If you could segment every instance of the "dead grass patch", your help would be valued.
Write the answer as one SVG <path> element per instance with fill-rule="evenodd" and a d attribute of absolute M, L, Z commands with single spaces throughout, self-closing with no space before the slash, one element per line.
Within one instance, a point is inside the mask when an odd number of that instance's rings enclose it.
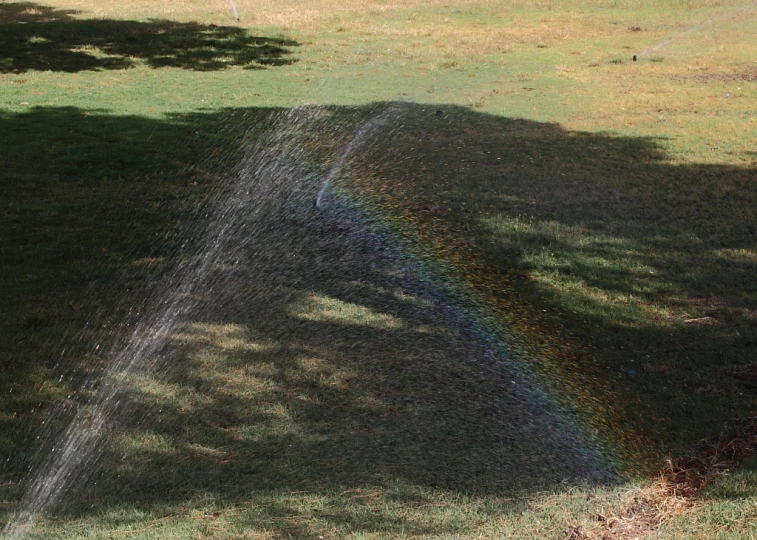
<path fill-rule="evenodd" d="M 735 73 L 710 73 L 698 75 L 694 78 L 698 82 L 702 83 L 719 82 L 757 82 L 757 66 L 746 70 Z"/>
<path fill-rule="evenodd" d="M 628 540 L 649 537 L 664 523 L 671 519 L 701 508 L 708 503 L 701 495 L 704 489 L 752 455 L 757 447 L 757 417 L 753 417 L 729 436 L 714 440 L 704 441 L 692 448 L 692 455 L 668 459 L 668 465 L 658 480 L 649 487 L 627 493 L 621 504 L 596 515 L 596 524 L 589 526 L 576 525 L 565 531 L 564 539 L 589 540 Z"/>

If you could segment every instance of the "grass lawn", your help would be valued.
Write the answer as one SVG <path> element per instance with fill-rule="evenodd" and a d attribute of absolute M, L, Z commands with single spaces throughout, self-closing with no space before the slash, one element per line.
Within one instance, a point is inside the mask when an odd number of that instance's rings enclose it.
<path fill-rule="evenodd" d="M 538 4 L 518 1 L 380 2 L 183 0 L 171 2 L 0 1 L 0 457 L 0 517 L 30 538 L 403 538 L 751 538 L 756 522 L 757 361 L 757 66 L 752 37 L 757 5 L 735 1 L 568 0 Z M 18 518 L 36 471 L 69 471 L 55 460 L 69 425 L 94 435 L 73 448 L 81 459 L 32 525 Z M 320 209 L 313 204 L 326 178 L 331 178 Z"/>

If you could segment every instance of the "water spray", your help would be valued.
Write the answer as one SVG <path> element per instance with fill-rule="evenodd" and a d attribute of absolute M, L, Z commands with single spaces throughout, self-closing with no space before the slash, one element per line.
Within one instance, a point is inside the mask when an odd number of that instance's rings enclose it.
<path fill-rule="evenodd" d="M 249 154 L 238 166 L 233 192 L 220 198 L 197 250 L 185 253 L 186 261 L 164 277 L 152 298 L 146 301 L 144 308 L 130 312 L 120 325 L 127 331 L 123 337 L 116 337 L 105 355 L 111 359 L 102 374 L 95 374 L 85 382 L 81 398 L 66 428 L 59 433 L 51 432 L 39 442 L 46 451 L 40 463 L 30 470 L 25 481 L 20 511 L 4 525 L 0 525 L 0 539 L 21 540 L 28 536 L 38 520 L 87 482 L 104 450 L 103 439 L 124 406 L 124 390 L 134 373 L 153 373 L 165 360 L 164 350 L 171 337 L 202 304 L 200 291 L 208 287 L 227 260 L 248 249 L 253 250 L 265 244 L 261 236 L 265 234 L 265 228 L 246 229 L 246 220 L 257 212 L 265 201 L 279 201 L 284 204 L 301 192 L 291 188 L 304 179 L 297 171 L 305 168 L 296 163 L 299 155 L 298 141 L 289 136 L 290 132 L 308 125 L 311 115 L 301 109 L 294 108 L 276 118 L 277 127 L 250 149 Z"/>
<path fill-rule="evenodd" d="M 348 158 L 363 141 L 381 122 L 386 115 L 396 109 L 396 105 L 384 112 L 364 123 L 356 132 L 346 147 L 344 151 L 336 163 L 330 169 L 323 184 L 316 197 L 315 202 L 315 207 L 319 209 L 324 208 L 325 198 L 334 179 L 339 176 Z"/>
<path fill-rule="evenodd" d="M 687 36 L 701 29 L 714 24 L 720 21 L 734 16 L 743 12 L 757 7 L 757 1 L 754 1 L 733 10 L 715 17 L 705 22 L 689 28 L 683 32 L 664 41 L 658 44 L 648 48 L 633 56 L 632 60 L 635 62 L 652 53 L 679 39 Z"/>
<path fill-rule="evenodd" d="M 360 127 L 353 137 L 336 163 L 330 169 L 323 184 L 316 197 L 315 202 L 315 207 L 321 209 L 324 205 L 324 200 L 332 182 L 341 172 L 347 159 L 362 140 L 373 124 L 373 122 L 369 122 Z"/>
<path fill-rule="evenodd" d="M 236 21 L 239 23 L 240 19 L 234 0 L 229 0 L 229 3 Z"/>

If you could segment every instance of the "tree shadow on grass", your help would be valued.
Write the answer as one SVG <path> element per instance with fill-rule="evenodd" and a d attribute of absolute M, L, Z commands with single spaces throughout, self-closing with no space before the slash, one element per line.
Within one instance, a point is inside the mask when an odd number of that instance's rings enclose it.
<path fill-rule="evenodd" d="M 116 70 L 134 68 L 140 60 L 153 68 L 170 67 L 202 71 L 222 70 L 234 66 L 244 66 L 249 69 L 263 69 L 267 66 L 279 66 L 293 63 L 291 49 L 299 44 L 291 39 L 251 36 L 242 28 L 194 23 L 182 23 L 165 20 L 150 20 L 146 22 L 99 19 L 77 19 L 75 10 L 58 10 L 51 7 L 28 2 L 0 4 L 0 73 L 22 73 L 30 70 L 74 72 L 90 70 Z"/>
<path fill-rule="evenodd" d="M 670 163 L 657 140 L 565 131 L 559 126 L 478 114 L 473 121 L 468 110 L 451 106 L 433 118 L 420 107 L 402 119 L 409 126 L 424 124 L 422 129 L 410 127 L 382 143 L 375 156 L 366 156 L 365 174 L 357 174 L 356 184 L 379 194 L 387 208 L 412 217 L 416 228 L 438 238 L 437 253 L 454 246 L 448 255 L 483 285 L 478 292 L 487 297 L 486 287 L 499 289 L 505 315 L 510 302 L 520 300 L 537 309 L 523 319 L 523 326 L 561 327 L 540 343 L 565 340 L 588 348 L 579 369 L 604 382 L 633 428 L 664 448 L 685 451 L 691 443 L 726 429 L 755 410 L 754 357 L 757 345 L 757 211 L 757 172 L 754 167 Z M 413 159 L 413 169 L 372 174 L 374 161 L 384 153 L 399 161 Z M 467 256 L 481 269 L 461 260 Z"/>
<path fill-rule="evenodd" d="M 466 497 L 513 497 L 566 484 L 613 482 L 615 472 L 580 435 L 560 411 L 554 411 L 520 375 L 490 361 L 488 352 L 433 294 L 414 297 L 406 282 L 413 279 L 389 253 L 376 256 L 376 239 L 341 213 L 316 212 L 311 205 L 318 186 L 311 185 L 309 197 L 292 205 L 249 195 L 259 203 L 244 217 L 245 249 L 237 250 L 240 238 L 231 239 L 232 251 L 192 292 L 192 309 L 161 352 L 163 368 L 158 376 L 137 373 L 120 400 L 102 470 L 87 497 L 68 511 L 89 514 L 94 507 L 180 505 L 203 494 L 215 503 L 257 507 L 257 529 L 285 520 L 287 533 L 313 535 L 320 529 L 395 534 L 403 530 L 417 534 L 459 533 L 460 525 L 424 516 L 404 516 L 401 507 L 435 505 L 445 492 Z M 307 501 L 307 494 L 324 499 L 315 511 Z M 500 512 L 514 507 L 511 501 Z"/>
<path fill-rule="evenodd" d="M 229 196 L 231 178 L 241 178 L 251 187 L 229 216 L 234 229 L 210 270 L 193 282 L 184 314 L 157 356 L 163 358 L 157 374 L 133 372 L 114 417 L 96 479 L 62 513 L 84 516 L 113 508 L 242 507 L 236 526 L 302 536 L 322 531 L 435 534 L 465 531 L 468 525 L 449 517 L 406 515 L 402 505 L 440 504 L 445 496 L 508 498 L 571 483 L 609 481 L 615 473 L 569 419 L 576 412 L 554 407 L 507 360 L 441 289 L 355 208 L 335 197 L 320 212 L 312 206 L 324 173 L 361 123 L 388 106 L 333 108 L 314 111 L 313 121 L 284 123 L 283 138 L 299 138 L 286 154 L 255 154 L 271 141 L 244 130 L 247 124 L 276 126 L 276 112 L 261 110 L 160 120 L 44 109 L 0 119 L 10 126 L 47 126 L 37 138 L 1 128 L 5 182 L 4 266 L 7 351 L 14 366 L 3 374 L 23 393 L 17 402 L 3 388 L 4 425 L 19 438 L 5 441 L 5 479 L 17 482 L 30 463 L 32 441 L 20 435 L 45 417 L 26 409 L 41 400 L 50 411 L 68 398 L 70 408 L 87 406 L 77 382 L 47 384 L 46 395 L 33 392 L 54 375 L 34 371 L 41 358 L 48 369 L 61 360 L 54 345 L 37 346 L 88 320 L 107 321 L 109 331 L 84 335 L 80 351 L 66 358 L 78 369 L 101 374 L 105 361 L 87 353 L 100 338 L 128 341 L 121 328 L 131 306 L 156 313 L 177 288 L 173 269 L 211 243 L 194 208 Z M 604 428 L 613 436 L 642 434 L 657 449 L 716 433 L 730 413 L 747 414 L 755 403 L 745 373 L 753 363 L 749 310 L 754 306 L 753 216 L 754 170 L 735 167 L 670 165 L 654 140 L 566 132 L 558 126 L 490 116 L 455 107 L 431 108 L 403 103 L 386 119 L 405 127 L 384 138 L 381 124 L 343 172 L 360 198 L 370 194 L 380 213 L 408 219 L 411 241 L 434 250 L 441 241 L 474 262 L 471 283 L 481 271 L 499 298 L 526 298 L 512 312 L 559 309 L 540 320 L 548 329 L 557 321 L 574 342 L 596 346 L 579 367 L 596 376 L 597 399 L 618 398 L 601 406 L 613 408 L 624 423 Z M 693 303 L 710 292 L 717 282 L 716 324 L 669 324 L 642 317 L 645 302 Z M 185 145 L 195 131 L 213 133 L 230 117 L 241 127 L 214 141 L 220 158 L 187 168 L 207 140 Z M 551 265 L 570 281 L 522 278 Z M 11 314 L 47 305 L 37 326 Z M 623 307 L 612 295 L 641 295 L 644 302 Z M 655 432 L 653 420 L 667 417 L 677 432 Z M 458 266 L 460 258 L 443 250 L 435 260 Z M 732 384 L 739 392 L 727 395 L 705 385 Z M 668 274 L 660 285 L 648 269 Z M 271 182 L 274 164 L 286 172 Z M 702 346 L 713 355 L 692 355 Z"/>

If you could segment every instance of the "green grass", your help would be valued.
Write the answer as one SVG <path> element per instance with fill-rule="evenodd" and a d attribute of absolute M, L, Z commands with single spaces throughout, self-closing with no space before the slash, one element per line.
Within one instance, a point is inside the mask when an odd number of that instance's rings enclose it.
<path fill-rule="evenodd" d="M 331 105 L 301 138 L 313 171 L 333 161 L 358 124 L 396 100 L 405 102 L 391 131 L 384 127 L 344 170 L 354 197 L 371 199 L 383 216 L 403 221 L 408 242 L 432 260 L 447 259 L 451 278 L 466 283 L 522 341 L 540 351 L 566 402 L 584 391 L 608 406 L 594 417 L 612 420 L 609 437 L 632 441 L 660 469 L 663 456 L 693 453 L 694 442 L 728 433 L 755 412 L 755 352 L 757 348 L 757 233 L 754 100 L 757 69 L 749 43 L 749 17 L 736 2 L 622 2 L 571 0 L 538 7 L 524 1 L 349 6 L 328 2 L 237 3 L 243 21 L 237 25 L 224 2 L 124 2 L 112 5 L 57 0 L 44 4 L 0 2 L 0 392 L 2 514 L 6 520 L 18 505 L 17 484 L 35 457 L 35 435 L 62 427 L 83 380 L 108 364 L 94 349 L 117 326 L 202 240 L 187 227 L 202 228 L 208 208 L 249 146 L 268 131 L 276 111 L 299 105 Z M 517 406 L 478 361 L 482 353 L 451 330 L 436 307 L 402 289 L 387 267 L 374 268 L 340 224 L 311 222 L 312 209 L 298 206 L 301 216 L 276 219 L 279 235 L 260 237 L 301 257 L 279 261 L 272 250 L 240 289 L 220 286 L 212 308 L 175 335 L 168 349 L 177 362 L 130 380 L 127 411 L 109 431 L 101 467 L 80 494 L 80 501 L 40 522 L 37 537 L 357 537 L 560 537 L 603 529 L 596 513 L 623 515 L 643 487 L 582 486 L 543 440 L 519 424 Z M 754 462 L 709 487 L 704 505 L 662 526 L 659 537 L 750 537 Z M 631 57 L 693 27 L 733 12 L 633 63 Z"/>
<path fill-rule="evenodd" d="M 746 470 L 736 472 L 724 478 L 706 491 L 706 501 L 701 509 L 696 512 L 673 520 L 664 530 L 670 531 L 672 537 L 680 538 L 697 535 L 705 535 L 709 538 L 732 538 L 745 539 L 754 537 L 755 517 L 755 504 L 756 500 L 754 462 L 752 461 Z"/>

